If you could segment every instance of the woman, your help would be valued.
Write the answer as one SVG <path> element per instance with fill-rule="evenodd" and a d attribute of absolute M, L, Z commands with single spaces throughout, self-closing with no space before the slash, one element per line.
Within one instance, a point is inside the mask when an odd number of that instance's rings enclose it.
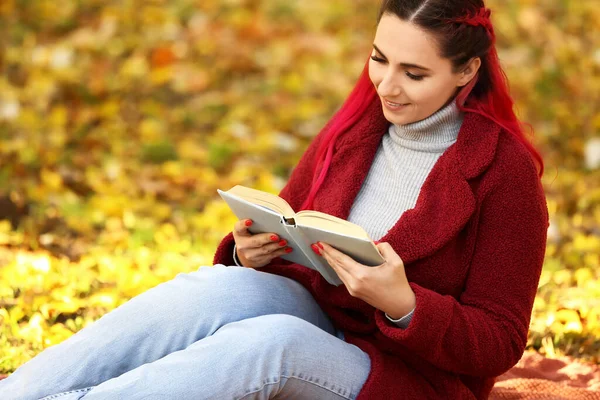
<path fill-rule="evenodd" d="M 544 170 L 540 156 L 525 139 L 515 114 L 494 45 L 495 38 L 489 12 L 481 0 L 387 0 L 382 3 L 371 57 L 349 99 L 308 148 L 280 195 L 295 209 L 312 208 L 361 224 L 374 239 L 386 262 L 378 267 L 363 266 L 323 242 L 312 246 L 336 271 L 345 285 L 331 286 L 314 270 L 278 258 L 290 249 L 285 240 L 269 233 L 250 235 L 246 227 L 252 221 L 239 221 L 217 248 L 213 267 L 178 276 L 134 298 L 60 344 L 45 350 L 0 384 L 3 399 L 173 399 L 387 399 L 485 399 L 496 377 L 512 367 L 524 352 L 530 316 L 544 257 L 548 214 L 540 178 Z"/>

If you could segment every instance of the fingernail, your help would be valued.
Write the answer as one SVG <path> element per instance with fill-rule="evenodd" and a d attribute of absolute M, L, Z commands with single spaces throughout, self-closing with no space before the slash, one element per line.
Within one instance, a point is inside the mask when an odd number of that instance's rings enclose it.
<path fill-rule="evenodd" d="M 271 235 L 270 238 L 271 241 L 277 241 L 280 239 L 276 236 L 278 235 Z"/>
<path fill-rule="evenodd" d="M 323 245 L 319 242 L 317 242 L 317 244 L 320 249 L 324 249 Z"/>
<path fill-rule="evenodd" d="M 292 252 L 293 250 L 293 249 L 288 247 L 288 248 L 285 249 L 285 252 L 288 253 Z"/>
<path fill-rule="evenodd" d="M 247 226 L 251 226 L 253 222 L 251 220 L 247 220 L 246 222 L 245 220 L 245 225 Z"/>
<path fill-rule="evenodd" d="M 284 239 L 283 241 L 282 239 L 279 243 L 280 246 L 285 246 L 287 243 L 288 242 Z"/>
<path fill-rule="evenodd" d="M 374 241 L 375 244 L 379 244 L 381 242 L 379 241 Z"/>
<path fill-rule="evenodd" d="M 314 244 L 312 244 L 311 247 L 314 252 L 318 255 L 320 256 L 321 255 L 319 249 L 319 247 Z"/>

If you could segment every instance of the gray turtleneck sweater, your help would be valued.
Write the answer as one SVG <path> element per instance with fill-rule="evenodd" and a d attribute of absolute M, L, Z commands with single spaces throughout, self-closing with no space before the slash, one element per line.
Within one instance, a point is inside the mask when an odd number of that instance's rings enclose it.
<path fill-rule="evenodd" d="M 348 221 L 362 226 L 373 240 L 379 240 L 391 229 L 405 211 L 414 207 L 422 185 L 439 157 L 456 141 L 464 116 L 453 101 L 424 120 L 404 125 L 391 124 L 388 130 L 383 137 L 366 178 L 351 208 Z M 386 314 L 387 318 L 401 328 L 407 329 L 415 309 L 400 319 L 394 320 Z M 236 264 L 240 265 L 237 259 L 235 245 L 233 254 Z"/>
<path fill-rule="evenodd" d="M 391 124 L 388 130 L 383 137 L 366 178 L 351 208 L 348 221 L 362 226 L 373 240 L 379 240 L 393 227 L 403 213 L 415 206 L 420 189 L 437 160 L 456 140 L 464 117 L 453 101 L 425 119 L 420 121 L 404 125 Z M 386 317 L 401 328 L 407 328 L 414 312 L 414 308 L 409 314 L 397 320 Z"/>
<path fill-rule="evenodd" d="M 435 163 L 445 150 L 455 143 L 462 121 L 462 115 L 453 101 L 424 120 L 404 125 L 391 124 L 388 130 L 383 137 L 367 176 L 352 206 L 348 220 L 363 227 L 373 240 L 378 240 L 385 235 L 405 211 L 414 207 L 421 187 Z"/>

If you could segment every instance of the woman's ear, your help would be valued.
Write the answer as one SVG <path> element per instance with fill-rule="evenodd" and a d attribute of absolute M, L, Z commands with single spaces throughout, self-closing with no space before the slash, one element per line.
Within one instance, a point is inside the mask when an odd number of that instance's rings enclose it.
<path fill-rule="evenodd" d="M 457 82 L 457 86 L 460 87 L 464 86 L 470 82 L 476 75 L 481 65 L 481 60 L 478 56 L 469 61 L 467 65 L 463 71 L 459 73 L 459 78 Z"/>

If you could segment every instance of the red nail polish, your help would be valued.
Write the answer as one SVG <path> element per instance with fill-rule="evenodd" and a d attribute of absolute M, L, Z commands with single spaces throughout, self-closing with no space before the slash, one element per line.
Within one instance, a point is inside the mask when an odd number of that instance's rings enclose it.
<path fill-rule="evenodd" d="M 250 226 L 251 226 L 253 222 L 251 220 L 247 220 L 246 222 L 245 220 L 245 225 L 249 227 Z"/>
<path fill-rule="evenodd" d="M 277 241 L 280 239 L 275 235 L 271 235 L 270 238 L 271 241 Z"/>
<path fill-rule="evenodd" d="M 282 240 L 279 242 L 279 246 L 283 246 L 282 247 L 287 245 L 287 241 L 286 240 Z"/>
<path fill-rule="evenodd" d="M 314 252 L 318 255 L 320 256 L 321 255 L 319 250 L 318 246 L 317 246 L 314 244 L 312 244 L 311 247 Z"/>
<path fill-rule="evenodd" d="M 324 249 L 323 245 L 319 242 L 317 244 L 320 249 Z"/>
<path fill-rule="evenodd" d="M 293 249 L 292 248 L 288 248 L 284 250 L 286 251 L 284 252 L 289 253 L 293 251 Z"/>

